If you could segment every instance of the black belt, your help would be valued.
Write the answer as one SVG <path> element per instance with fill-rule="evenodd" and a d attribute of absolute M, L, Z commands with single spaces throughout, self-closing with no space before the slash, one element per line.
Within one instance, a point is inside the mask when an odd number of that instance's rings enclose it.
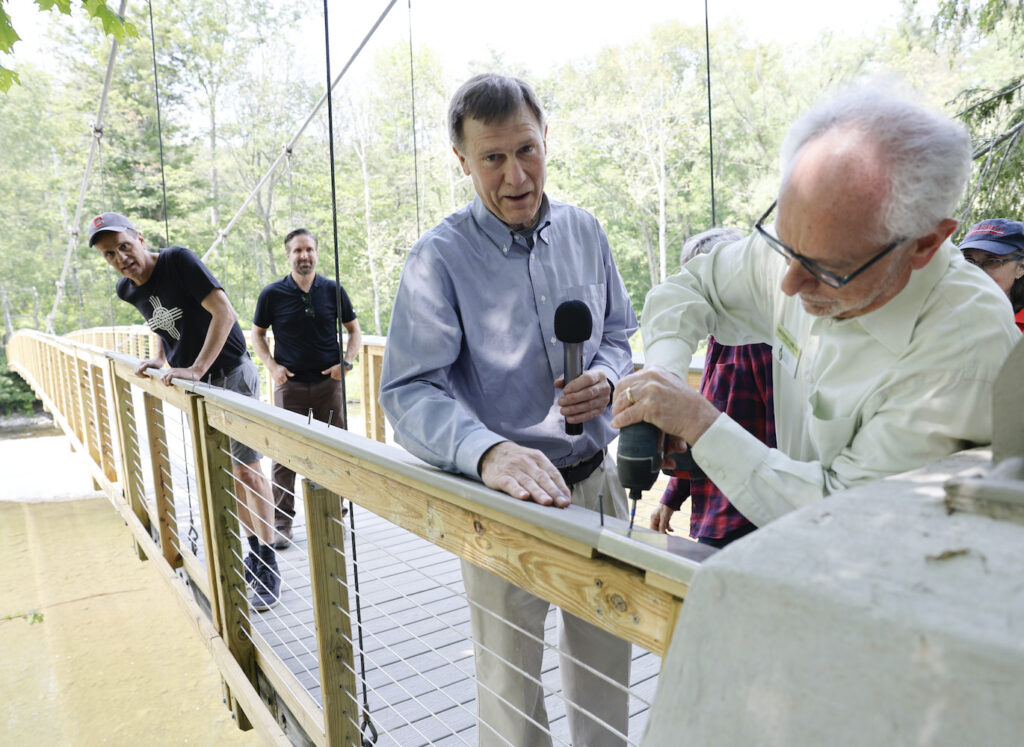
<path fill-rule="evenodd" d="M 566 467 L 562 467 L 558 469 L 568 487 L 572 487 L 588 478 L 602 463 L 605 455 L 604 450 L 600 450 L 591 457 Z"/>

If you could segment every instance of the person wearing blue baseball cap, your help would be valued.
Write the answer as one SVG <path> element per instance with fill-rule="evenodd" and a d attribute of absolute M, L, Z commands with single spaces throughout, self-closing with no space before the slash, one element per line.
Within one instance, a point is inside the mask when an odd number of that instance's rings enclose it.
<path fill-rule="evenodd" d="M 998 218 L 981 221 L 970 228 L 958 247 L 966 260 L 984 270 L 1008 296 L 1011 302 L 1018 328 L 1024 333 L 1024 223 L 1010 219 Z"/>

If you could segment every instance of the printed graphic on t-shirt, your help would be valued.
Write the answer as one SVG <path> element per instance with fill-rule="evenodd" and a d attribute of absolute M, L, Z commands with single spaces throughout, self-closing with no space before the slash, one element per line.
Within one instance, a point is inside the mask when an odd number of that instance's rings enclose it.
<path fill-rule="evenodd" d="M 183 313 L 181 309 L 177 307 L 167 308 L 163 306 L 160 300 L 157 296 L 150 296 L 149 300 L 153 307 L 152 316 L 146 321 L 149 328 L 155 332 L 158 330 L 166 330 L 173 339 L 180 340 L 180 334 L 176 327 L 176 321 L 182 318 Z"/>

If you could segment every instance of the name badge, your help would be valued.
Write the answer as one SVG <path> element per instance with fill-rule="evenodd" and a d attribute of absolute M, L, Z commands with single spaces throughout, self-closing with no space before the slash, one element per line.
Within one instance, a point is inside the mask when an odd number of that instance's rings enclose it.
<path fill-rule="evenodd" d="M 773 353 L 779 362 L 782 369 L 791 376 L 795 378 L 800 356 L 800 348 L 795 339 L 781 323 L 777 327 L 775 332 L 776 338 L 776 344 Z"/>

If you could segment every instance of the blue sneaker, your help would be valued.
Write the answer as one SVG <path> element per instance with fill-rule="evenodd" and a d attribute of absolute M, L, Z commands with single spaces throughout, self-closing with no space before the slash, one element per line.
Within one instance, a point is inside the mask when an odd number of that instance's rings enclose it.
<path fill-rule="evenodd" d="M 255 588 L 256 580 L 257 576 L 256 573 L 259 563 L 256 553 L 250 551 L 244 560 L 244 580 L 247 587 L 251 588 Z"/>
<path fill-rule="evenodd" d="M 257 569 L 255 570 L 256 576 L 253 586 L 254 590 L 250 600 L 251 607 L 255 610 L 261 612 L 276 606 L 279 602 L 281 581 L 276 558 L 276 554 L 271 546 L 261 546 Z"/>

